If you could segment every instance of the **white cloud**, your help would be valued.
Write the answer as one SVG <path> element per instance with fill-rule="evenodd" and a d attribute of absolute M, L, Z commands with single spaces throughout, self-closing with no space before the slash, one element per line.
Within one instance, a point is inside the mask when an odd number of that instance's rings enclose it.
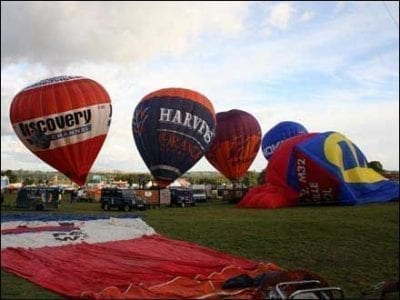
<path fill-rule="evenodd" d="M 310 10 L 306 10 L 308 11 L 303 12 L 301 16 L 300 15 L 300 20 L 303 22 L 307 22 L 311 20 L 315 15 L 316 14 L 312 11 Z"/>
<path fill-rule="evenodd" d="M 345 9 L 346 5 L 346 1 L 338 1 L 336 2 L 335 13 L 339 13 L 343 11 Z"/>
<path fill-rule="evenodd" d="M 294 3 L 288 2 L 282 2 L 284 3 L 279 3 L 272 6 L 269 13 L 268 20 L 268 21 L 271 25 L 280 29 L 284 29 L 287 28 L 290 22 L 295 11 L 294 7 Z"/>
<path fill-rule="evenodd" d="M 181 55 L 199 43 L 202 34 L 207 33 L 217 34 L 220 38 L 234 36 L 243 30 L 243 21 L 247 14 L 247 4 L 239 2 L 128 2 L 115 2 L 111 3 L 97 2 L 74 2 L 2 2 L 2 43 L 1 47 L 2 55 L 2 64 L 7 63 L 16 59 L 47 64 L 66 65 L 74 61 L 119 62 L 123 63 L 143 61 L 161 53 L 168 55 Z"/>
<path fill-rule="evenodd" d="M 357 64 L 354 64 L 349 67 L 346 72 L 348 76 L 357 81 L 361 84 L 367 85 L 371 85 L 382 84 L 388 80 L 392 80 L 397 83 L 399 75 L 399 68 L 398 64 L 393 63 L 398 61 L 398 53 L 380 53 L 375 57 L 371 59 L 363 61 Z"/>

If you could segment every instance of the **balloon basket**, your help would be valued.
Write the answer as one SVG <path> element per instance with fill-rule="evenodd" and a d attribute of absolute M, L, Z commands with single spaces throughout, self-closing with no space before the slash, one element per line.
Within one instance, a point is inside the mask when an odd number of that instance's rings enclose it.
<path fill-rule="evenodd" d="M 243 188 L 239 187 L 239 188 L 226 189 L 222 191 L 222 198 L 224 201 L 228 201 L 230 203 L 235 204 L 239 202 L 244 196 L 247 193 L 248 189 L 249 188 Z"/>

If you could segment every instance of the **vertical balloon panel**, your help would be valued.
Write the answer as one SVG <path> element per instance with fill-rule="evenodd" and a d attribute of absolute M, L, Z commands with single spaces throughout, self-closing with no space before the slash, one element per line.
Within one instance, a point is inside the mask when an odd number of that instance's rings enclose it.
<path fill-rule="evenodd" d="M 105 140 L 111 121 L 112 110 L 110 97 L 105 89 L 98 83 L 93 80 L 78 76 L 60 76 L 41 81 L 22 90 L 14 97 L 10 109 L 10 119 L 13 127 L 18 137 L 29 150 L 45 162 L 64 174 L 79 185 L 83 185 L 90 170 Z"/>
<path fill-rule="evenodd" d="M 191 168 L 204 154 L 208 149 L 215 135 L 215 113 L 212 103 L 204 96 L 197 92 L 188 89 L 176 88 L 167 88 L 153 92 L 142 99 L 135 109 L 132 122 L 132 130 L 137 148 L 150 171 L 160 186 L 166 186 Z"/>
<path fill-rule="evenodd" d="M 232 181 L 239 180 L 245 174 L 257 155 L 261 141 L 261 129 L 257 120 L 250 114 L 244 111 L 234 109 L 229 111 L 217 113 L 216 117 L 217 121 L 217 131 L 216 136 L 209 150 L 206 154 L 207 160 L 226 177 Z"/>

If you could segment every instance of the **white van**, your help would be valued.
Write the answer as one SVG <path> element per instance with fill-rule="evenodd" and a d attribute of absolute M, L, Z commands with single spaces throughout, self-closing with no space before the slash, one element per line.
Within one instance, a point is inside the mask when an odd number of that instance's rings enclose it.
<path fill-rule="evenodd" d="M 204 202 L 210 199 L 211 197 L 211 187 L 207 185 L 203 184 L 195 184 L 191 186 L 191 187 L 193 194 L 193 198 L 195 201 L 196 202 Z"/>

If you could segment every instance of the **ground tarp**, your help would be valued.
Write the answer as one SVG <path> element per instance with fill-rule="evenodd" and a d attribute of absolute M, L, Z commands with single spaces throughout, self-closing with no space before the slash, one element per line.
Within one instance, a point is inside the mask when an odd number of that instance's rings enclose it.
<path fill-rule="evenodd" d="M 154 230 L 139 218 L 111 218 L 79 220 L 76 216 L 70 216 L 71 219 L 40 221 L 35 220 L 23 221 L 12 220 L 2 221 L 1 234 L 2 249 L 1 258 L 1 265 L 4 270 L 14 273 L 52 291 L 68 297 L 100 298 L 130 298 L 134 299 L 153 298 L 212 298 L 222 296 L 249 298 L 255 293 L 255 288 L 240 288 L 225 290 L 221 288 L 224 281 L 240 274 L 255 276 L 268 272 L 283 270 L 272 263 L 260 263 L 227 254 L 192 243 L 170 239 L 157 234 Z"/>

